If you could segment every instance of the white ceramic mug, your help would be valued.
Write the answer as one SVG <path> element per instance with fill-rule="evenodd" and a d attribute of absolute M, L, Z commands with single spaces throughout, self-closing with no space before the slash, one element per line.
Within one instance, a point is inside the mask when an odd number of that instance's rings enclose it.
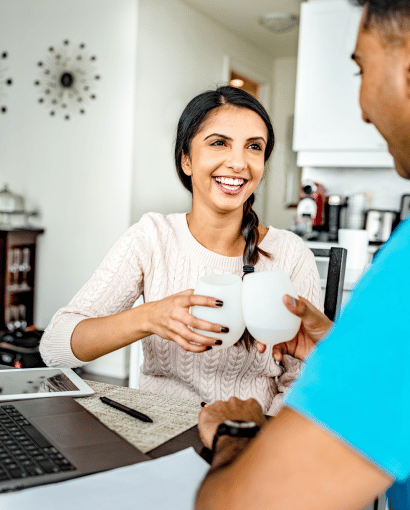
<path fill-rule="evenodd" d="M 368 247 L 368 234 L 367 230 L 357 229 L 339 229 L 338 234 L 338 244 L 343 248 L 347 248 L 346 271 L 345 280 L 348 281 L 352 280 L 354 281 L 358 279 L 364 270 L 369 260 Z"/>
<path fill-rule="evenodd" d="M 290 312 L 283 303 L 283 296 L 287 294 L 293 297 L 298 298 L 296 290 L 289 277 L 283 269 L 276 269 L 271 271 L 257 272 L 250 273 L 244 276 L 242 290 L 242 305 L 244 318 L 246 326 L 252 336 L 261 343 L 272 345 L 291 340 L 295 336 L 299 329 L 301 323 L 301 319 Z"/>
<path fill-rule="evenodd" d="M 218 333 L 193 329 L 198 333 L 205 336 L 219 339 L 223 342 L 221 346 L 213 345 L 213 349 L 230 347 L 236 343 L 241 337 L 245 329 L 245 324 L 243 319 L 241 298 L 242 294 L 242 280 L 239 276 L 230 274 L 213 274 L 200 277 L 193 294 L 212 297 L 222 301 L 224 306 L 215 308 L 200 306 L 193 306 L 191 310 L 191 314 L 200 319 L 225 326 L 229 328 L 229 333 Z"/>

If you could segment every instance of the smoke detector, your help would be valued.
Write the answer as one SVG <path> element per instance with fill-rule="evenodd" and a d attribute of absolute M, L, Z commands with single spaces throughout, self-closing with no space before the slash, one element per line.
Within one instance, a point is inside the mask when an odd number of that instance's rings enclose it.
<path fill-rule="evenodd" d="M 272 13 L 268 13 L 259 18 L 259 24 L 265 27 L 271 31 L 278 34 L 286 32 L 299 25 L 299 16 L 293 14 L 285 13 L 274 12 Z"/>

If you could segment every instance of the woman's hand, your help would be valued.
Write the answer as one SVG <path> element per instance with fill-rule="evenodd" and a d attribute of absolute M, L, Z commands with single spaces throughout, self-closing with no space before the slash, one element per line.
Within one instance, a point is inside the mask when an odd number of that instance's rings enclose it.
<path fill-rule="evenodd" d="M 282 360 L 284 354 L 288 354 L 300 360 L 305 360 L 311 351 L 315 346 L 328 332 L 333 324 L 328 318 L 307 300 L 301 297 L 297 299 L 285 294 L 283 301 L 288 310 L 302 319 L 301 325 L 299 331 L 292 340 L 273 346 L 272 353 L 273 357 L 278 361 Z M 260 352 L 264 352 L 267 347 L 263 344 L 257 342 L 257 347 Z"/>
<path fill-rule="evenodd" d="M 209 349 L 215 344 L 220 345 L 223 340 L 223 333 L 228 332 L 228 328 L 222 325 L 212 323 L 196 318 L 188 312 L 191 306 L 205 306 L 216 308 L 223 306 L 222 302 L 215 298 L 197 295 L 194 295 L 194 290 L 190 289 L 170 296 L 161 300 L 147 303 L 140 306 L 145 306 L 147 311 L 147 323 L 146 327 L 148 335 L 155 334 L 161 337 L 175 342 L 185 350 L 199 353 Z M 191 330 L 190 328 L 194 328 L 198 330 L 210 331 L 216 333 L 214 338 L 206 337 Z"/>
<path fill-rule="evenodd" d="M 198 428 L 201 440 L 208 449 L 211 449 L 214 436 L 219 425 L 227 419 L 233 420 L 254 421 L 257 425 L 262 426 L 266 421 L 259 403 L 253 398 L 243 401 L 235 397 L 231 397 L 228 401 L 218 401 L 210 405 L 206 405 L 200 412 L 198 420 Z"/>

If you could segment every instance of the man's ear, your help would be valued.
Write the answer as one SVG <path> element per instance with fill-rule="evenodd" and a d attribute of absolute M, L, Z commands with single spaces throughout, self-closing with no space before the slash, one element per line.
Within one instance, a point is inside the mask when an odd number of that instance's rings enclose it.
<path fill-rule="evenodd" d="M 184 173 L 188 176 L 192 176 L 192 170 L 190 157 L 184 153 L 182 154 L 181 163 L 181 167 Z"/>

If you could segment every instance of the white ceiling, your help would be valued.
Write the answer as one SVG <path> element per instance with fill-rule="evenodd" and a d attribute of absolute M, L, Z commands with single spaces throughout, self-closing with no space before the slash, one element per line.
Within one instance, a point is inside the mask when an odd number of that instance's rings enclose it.
<path fill-rule="evenodd" d="M 258 19 L 264 14 L 274 12 L 280 12 L 294 14 L 299 14 L 301 0 L 181 0 L 186 4 L 201 12 L 211 18 L 219 24 L 251 42 L 265 52 L 271 54 L 274 58 L 287 57 L 295 57 L 297 54 L 298 26 L 288 32 L 280 34 L 275 34 L 259 24 Z"/>

